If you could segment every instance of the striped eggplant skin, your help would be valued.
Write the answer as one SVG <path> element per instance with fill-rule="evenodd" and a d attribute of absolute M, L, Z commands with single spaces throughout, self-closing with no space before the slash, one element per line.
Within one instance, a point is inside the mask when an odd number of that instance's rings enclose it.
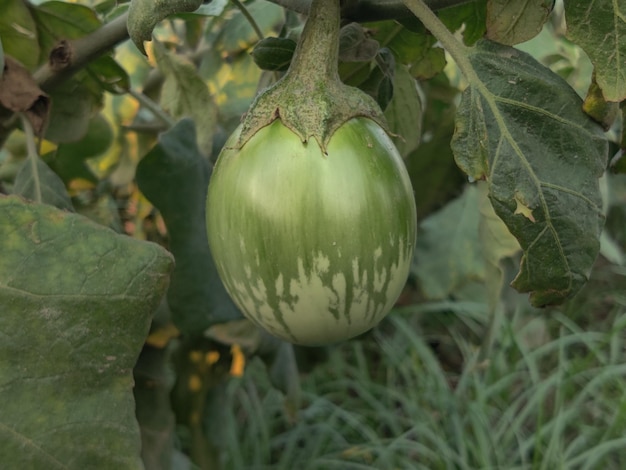
<path fill-rule="evenodd" d="M 235 148 L 240 128 L 229 138 L 217 161 L 209 186 L 207 201 L 207 230 L 209 243 L 220 277 L 233 300 L 247 318 L 277 337 L 301 345 L 322 345 L 349 339 L 372 328 L 390 311 L 405 285 L 409 271 L 416 235 L 416 211 L 412 187 L 403 161 L 385 131 L 371 119 L 353 118 L 342 125 L 331 137 L 325 155 L 314 138 L 304 143 L 278 120 L 260 130 L 240 149 Z"/>

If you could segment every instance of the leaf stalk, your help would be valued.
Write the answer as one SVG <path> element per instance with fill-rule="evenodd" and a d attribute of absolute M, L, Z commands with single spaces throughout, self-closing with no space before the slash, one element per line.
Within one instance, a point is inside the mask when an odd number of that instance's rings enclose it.
<path fill-rule="evenodd" d="M 38 168 L 38 162 L 39 156 L 36 145 L 35 140 L 34 130 L 29 120 L 25 114 L 20 113 L 20 117 L 25 135 L 26 139 L 27 153 L 31 166 L 35 191 L 35 200 L 38 204 L 43 202 L 41 183 Z"/>

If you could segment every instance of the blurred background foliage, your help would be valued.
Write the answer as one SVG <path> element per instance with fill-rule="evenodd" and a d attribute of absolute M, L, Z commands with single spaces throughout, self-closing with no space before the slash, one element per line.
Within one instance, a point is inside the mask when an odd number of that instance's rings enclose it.
<path fill-rule="evenodd" d="M 246 1 L 242 9 L 225 0 L 213 0 L 192 13 L 180 13 L 158 24 L 143 56 L 132 42 L 125 41 L 49 92 L 53 102 L 49 125 L 38 152 L 64 185 L 76 212 L 136 239 L 155 241 L 172 251 L 177 263 L 168 295 L 155 315 L 150 334 L 135 369 L 135 395 L 145 468 L 260 469 L 523 468 L 626 468 L 626 270 L 623 263 L 626 246 L 626 176 L 609 173 L 602 182 L 607 220 L 600 257 L 590 283 L 573 299 L 561 307 L 538 311 L 508 286 L 519 266 L 519 247 L 492 211 L 481 183 L 470 185 L 455 165 L 449 143 L 454 131 L 454 115 L 464 83 L 456 67 L 421 25 L 407 20 L 344 25 L 340 69 L 343 80 L 372 94 L 383 108 L 410 174 L 416 195 L 420 232 L 410 282 L 392 314 L 373 331 L 345 344 L 324 348 L 296 348 L 265 335 L 242 318 L 219 284 L 204 237 L 204 195 L 214 159 L 259 89 L 275 81 L 283 71 L 302 24 L 302 16 L 263 0 Z M 4 54 L 16 58 L 32 73 L 40 68 L 58 39 L 80 38 L 125 13 L 130 5 L 112 0 L 76 2 L 1 0 L 0 33 Z M 565 38 L 563 6 L 560 1 L 538 34 L 518 46 L 558 73 L 584 98 L 591 82 L 592 66 L 584 51 Z M 26 134 L 19 129 L 5 133 L 0 158 L 0 190 L 13 193 L 27 156 Z M 469 45 L 485 34 L 485 2 L 478 1 L 441 11 L 441 17 Z M 608 132 L 616 154 L 620 139 L 619 122 Z M 281 38 L 263 48 L 254 49 L 260 38 Z"/>

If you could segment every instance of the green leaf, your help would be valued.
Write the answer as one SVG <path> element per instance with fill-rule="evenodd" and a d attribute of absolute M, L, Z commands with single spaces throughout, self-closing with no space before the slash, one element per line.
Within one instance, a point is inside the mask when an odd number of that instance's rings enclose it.
<path fill-rule="evenodd" d="M 503 44 L 514 45 L 532 39 L 542 30 L 543 25 L 547 20 L 552 10 L 554 0 L 530 0 L 522 2 L 512 2 L 508 0 L 489 0 L 487 4 L 486 33 L 487 38 Z"/>
<path fill-rule="evenodd" d="M 160 137 L 159 142 L 141 161 L 137 169 L 137 181 L 140 189 L 149 200 L 160 210 L 168 229 L 170 240 L 170 249 L 176 260 L 176 266 L 172 276 L 168 297 L 173 321 L 182 333 L 198 334 L 214 324 L 241 318 L 240 314 L 228 296 L 218 276 L 208 246 L 205 219 L 206 190 L 210 175 L 209 162 L 196 150 L 194 122 L 185 119 Z"/>
<path fill-rule="evenodd" d="M 78 215 L 64 212 L 47 205 L 29 204 L 15 197 L 0 197 L 0 211 L 3 215 L 0 235 L 5 247 L 0 265 L 0 328 L 3 338 L 0 344 L 0 388 L 3 398 L 0 404 L 0 453 L 3 467 L 14 469 L 61 469 L 111 468 L 140 469 L 140 438 L 134 411 L 132 370 L 148 331 L 151 316 L 165 289 L 173 258 L 158 245 L 119 235 Z"/>
<path fill-rule="evenodd" d="M 130 6 L 127 24 L 129 35 L 136 46 L 143 54 L 146 54 L 143 42 L 151 40 L 153 31 L 156 25 L 161 21 L 172 14 L 184 12 L 192 12 L 202 5 L 202 0 L 171 0 L 165 1 L 143 0 L 132 0 Z"/>
<path fill-rule="evenodd" d="M 240 54 L 232 58 L 232 61 L 225 61 L 216 49 L 213 49 L 206 54 L 200 69 L 211 84 L 215 98 L 219 103 L 219 116 L 221 124 L 231 131 L 239 124 L 242 114 L 248 110 L 251 102 L 257 93 L 261 71 L 254 62 L 250 54 Z"/>
<path fill-rule="evenodd" d="M 373 38 L 379 42 L 380 46 L 389 48 L 394 54 L 397 61 L 404 64 L 413 64 L 425 56 L 427 52 L 436 41 L 435 38 L 424 30 L 419 32 L 414 32 L 397 23 L 390 21 L 372 24 Z"/>
<path fill-rule="evenodd" d="M 37 30 L 40 47 L 43 55 L 48 58 L 52 50 L 64 50 L 62 55 L 71 54 L 70 46 L 62 42 L 80 38 L 100 28 L 102 24 L 94 10 L 83 5 L 58 1 L 50 1 L 32 9 L 32 13 L 37 23 Z M 118 92 L 129 87 L 129 79 L 123 68 L 114 60 L 110 54 L 105 54 L 93 59 L 84 70 L 78 71 L 74 77 L 74 81 L 80 83 L 93 94 L 97 100 L 101 99 L 102 91 Z"/>
<path fill-rule="evenodd" d="M 462 196 L 445 205 L 443 209 L 425 219 L 420 225 L 415 250 L 413 270 L 420 282 L 422 292 L 430 299 L 443 299 L 469 282 L 483 280 L 485 273 L 484 259 L 480 251 L 479 226 L 479 192 L 475 186 L 468 186 Z"/>
<path fill-rule="evenodd" d="M 451 31 L 455 32 L 463 27 L 462 33 L 465 44 L 472 45 L 485 36 L 486 30 L 487 0 L 478 0 L 443 9 L 437 13 L 440 19 Z"/>
<path fill-rule="evenodd" d="M 69 183 L 71 180 L 79 178 L 89 181 L 93 183 L 97 183 L 98 179 L 86 164 L 86 160 L 104 153 L 113 143 L 113 131 L 109 123 L 101 114 L 98 114 L 88 121 L 88 127 L 86 133 L 79 141 L 75 142 L 63 143 L 58 146 L 56 151 L 46 158 L 51 167 L 65 183 Z"/>
<path fill-rule="evenodd" d="M 35 23 L 26 3 L 21 0 L 4 0 L 2 3 L 2 13 L 0 16 L 0 38 L 2 38 L 2 46 L 5 54 L 13 57 L 19 61 L 28 69 L 32 71 L 39 63 L 40 53 Z"/>
<path fill-rule="evenodd" d="M 174 445 L 174 438 L 175 418 L 171 408 L 170 397 L 173 379 L 171 371 L 169 348 L 160 349 L 146 345 L 140 355 L 134 370 L 135 385 L 133 391 L 136 404 L 136 416 L 140 427 L 142 443 L 141 448 L 142 459 L 146 469 L 170 468 Z"/>
<path fill-rule="evenodd" d="M 73 80 L 70 80 L 55 88 L 50 95 L 52 104 L 50 117 L 48 121 L 49 123 L 45 131 L 45 138 L 55 143 L 75 142 L 84 137 L 88 129 L 89 123 L 94 109 L 98 105 L 96 96 L 89 91 L 85 86 Z"/>
<path fill-rule="evenodd" d="M 99 88 L 112 93 L 121 93 L 129 90 L 130 86 L 130 79 L 124 68 L 112 57 L 108 55 L 103 55 L 90 63 L 86 70 L 89 78 L 95 82 Z"/>
<path fill-rule="evenodd" d="M 381 110 L 385 110 L 393 98 L 394 90 L 394 77 L 396 66 L 395 58 L 389 49 L 383 48 L 378 51 L 376 58 L 376 66 L 370 71 L 368 78 L 357 86 L 361 89 L 375 99 Z"/>
<path fill-rule="evenodd" d="M 618 102 L 626 99 L 626 47 L 626 7 L 623 2 L 615 0 L 597 0 L 591 2 L 587 0 L 566 0 L 565 5 L 565 12 L 567 24 L 567 37 L 583 48 L 594 64 L 597 81 L 604 94 L 605 100 Z"/>
<path fill-rule="evenodd" d="M 217 109 L 206 84 L 199 75 L 194 64 L 175 54 L 168 52 L 160 42 L 154 40 L 154 53 L 157 64 L 165 79 L 161 93 L 160 103 L 163 108 L 176 118 L 191 117 L 196 124 L 198 131 L 198 145 L 202 153 L 209 155 L 212 149 L 212 139 L 217 119 Z"/>
<path fill-rule="evenodd" d="M 230 0 L 211 0 L 202 4 L 198 9 L 192 13 L 196 15 L 209 16 L 220 16 L 228 5 Z M 186 16 L 183 14 L 179 16 Z"/>
<path fill-rule="evenodd" d="M 250 23 L 240 11 L 237 11 L 230 20 L 225 23 L 220 34 L 215 44 L 216 49 L 229 55 L 233 55 L 248 49 L 260 39 L 250 24 Z M 284 9 L 277 5 L 264 0 L 256 0 L 245 4 L 246 8 L 257 23 L 262 32 L 266 35 L 284 22 Z"/>
<path fill-rule="evenodd" d="M 57 45 L 60 40 L 68 40 L 80 38 L 94 31 L 100 27 L 101 23 L 96 14 L 93 10 L 86 6 L 78 4 L 59 1 L 49 1 L 42 4 L 31 9 L 32 14 L 37 26 L 37 35 L 41 52 L 43 57 L 47 58 L 51 50 Z"/>
<path fill-rule="evenodd" d="M 296 47 L 296 42 L 291 39 L 283 38 L 268 37 L 258 42 L 251 53 L 252 58 L 259 68 L 263 70 L 276 71 L 283 71 L 287 70 L 289 66 Z"/>
<path fill-rule="evenodd" d="M 400 64 L 396 64 L 394 82 L 394 88 L 393 97 L 384 114 L 390 129 L 393 133 L 392 140 L 404 159 L 414 150 L 419 146 L 421 137 L 422 115 L 422 106 L 415 79 L 411 76 L 406 65 Z"/>
<path fill-rule="evenodd" d="M 602 126 L 605 131 L 609 131 L 619 114 L 619 104 L 614 102 L 607 102 L 604 97 L 602 91 L 597 83 L 595 74 L 594 74 L 583 103 L 583 111 L 589 115 L 592 119 Z"/>
<path fill-rule="evenodd" d="M 352 62 L 369 61 L 375 58 L 380 48 L 379 43 L 375 40 L 370 38 L 363 26 L 357 23 L 349 23 L 341 28 L 340 32 L 339 47 L 339 60 L 346 62 Z"/>
<path fill-rule="evenodd" d="M 297 412 L 301 407 L 301 397 L 302 393 L 300 385 L 298 366 L 294 351 L 294 345 L 287 342 L 281 341 L 277 348 L 273 353 L 273 358 L 269 367 L 269 374 L 272 385 L 282 392 L 285 396 L 285 406 L 291 418 L 295 420 L 297 416 Z"/>
<path fill-rule="evenodd" d="M 599 249 L 599 239 L 604 219 L 598 180 L 605 170 L 607 154 L 607 143 L 601 129 L 582 111 L 580 98 L 563 80 L 526 54 L 509 47 L 483 40 L 470 52 L 468 57 L 477 76 L 463 94 L 456 122 L 456 130 L 452 145 L 458 165 L 474 180 L 486 179 L 489 184 L 489 196 L 496 212 L 519 242 L 524 251 L 520 271 L 512 285 L 521 292 L 531 292 L 531 302 L 537 306 L 558 303 L 575 294 L 586 281 Z"/>
<path fill-rule="evenodd" d="M 34 166 L 30 156 L 23 163 L 15 179 L 13 190 L 13 194 L 18 195 L 31 200 L 49 204 L 58 208 L 73 212 L 74 210 L 71 200 L 63 182 L 49 167 L 42 159 L 36 158 Z"/>
<path fill-rule="evenodd" d="M 422 128 L 422 138 L 419 147 L 408 155 L 406 159 L 407 168 L 414 189 L 418 221 L 431 213 L 433 209 L 440 207 L 448 200 L 458 195 L 468 180 L 455 163 L 450 144 L 454 131 L 455 103 L 458 98 L 459 92 L 457 88 L 451 85 L 446 75 L 442 73 L 434 78 L 421 84 L 427 106 L 425 107 Z"/>
<path fill-rule="evenodd" d="M 478 182 L 477 187 L 479 194 L 479 210 L 480 214 L 478 228 L 478 234 L 480 242 L 480 248 L 485 261 L 485 283 L 490 311 L 494 314 L 499 302 L 502 289 L 504 287 L 505 271 L 501 263 L 503 259 L 510 258 L 516 255 L 520 250 L 519 244 L 510 232 L 502 220 L 498 217 L 488 199 L 489 184 L 485 182 Z"/>

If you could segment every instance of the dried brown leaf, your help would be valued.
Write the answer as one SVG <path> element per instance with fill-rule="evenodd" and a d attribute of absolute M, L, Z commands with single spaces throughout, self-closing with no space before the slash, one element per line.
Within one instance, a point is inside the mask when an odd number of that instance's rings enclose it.
<path fill-rule="evenodd" d="M 46 124 L 50 109 L 50 97 L 40 89 L 28 70 L 21 65 L 18 61 L 9 56 L 5 56 L 5 62 L 4 71 L 0 79 L 0 105 L 10 111 L 18 113 L 24 113 L 32 124 L 34 131 L 41 136 Z"/>

